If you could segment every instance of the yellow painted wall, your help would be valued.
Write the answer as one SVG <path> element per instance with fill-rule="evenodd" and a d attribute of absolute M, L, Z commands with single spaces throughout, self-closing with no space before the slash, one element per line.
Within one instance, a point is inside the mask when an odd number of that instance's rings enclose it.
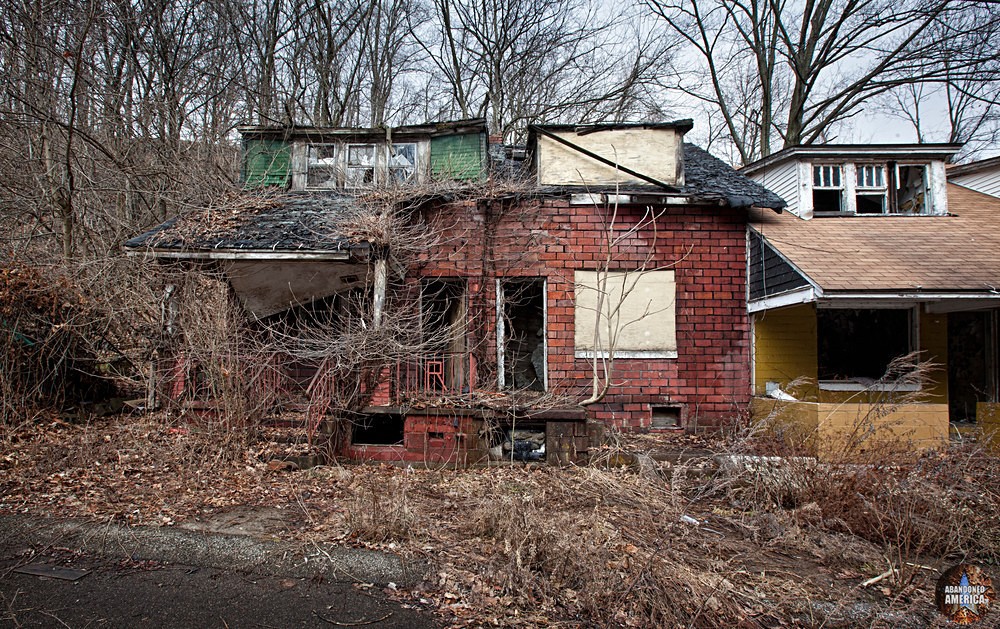
<path fill-rule="evenodd" d="M 935 363 L 939 366 L 930 374 L 931 381 L 925 388 L 925 392 L 929 397 L 924 401 L 947 404 L 948 398 L 947 356 L 948 336 L 947 314 L 935 314 L 923 312 L 922 307 L 919 322 L 919 347 L 921 351 L 921 360 Z"/>
<path fill-rule="evenodd" d="M 754 314 L 755 380 L 755 393 L 762 396 L 766 391 L 766 382 L 771 381 L 780 383 L 783 389 L 796 378 L 810 378 L 809 386 L 797 388 L 793 393 L 801 399 L 815 399 L 816 392 L 815 383 L 817 376 L 817 326 L 815 308 L 812 304 L 803 304 Z"/>
<path fill-rule="evenodd" d="M 765 395 L 767 381 L 779 382 L 785 390 L 789 382 L 801 376 L 815 381 L 818 372 L 816 308 L 810 304 L 803 304 L 754 314 L 755 370 L 755 395 Z M 947 315 L 921 312 L 919 322 L 919 346 L 922 358 L 939 365 L 932 373 L 924 402 L 946 404 L 948 399 L 947 378 Z M 815 385 L 798 387 L 794 393 L 798 399 L 831 403 L 877 402 L 884 394 L 876 393 L 840 391 L 819 391 Z"/>
<path fill-rule="evenodd" d="M 980 402 L 977 406 L 976 418 L 977 424 L 987 445 L 1000 454 L 1000 403 Z"/>
<path fill-rule="evenodd" d="M 756 398 L 753 407 L 755 419 L 768 422 L 769 429 L 792 445 L 804 447 L 821 458 L 849 458 L 886 449 L 918 451 L 947 445 L 949 426 L 947 404 L 914 404 L 878 406 L 861 402 L 841 403 L 780 402 L 775 400 Z"/>

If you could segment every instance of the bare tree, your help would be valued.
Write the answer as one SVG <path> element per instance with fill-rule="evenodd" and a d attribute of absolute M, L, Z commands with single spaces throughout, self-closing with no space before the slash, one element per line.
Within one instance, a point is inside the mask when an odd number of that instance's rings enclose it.
<path fill-rule="evenodd" d="M 467 0 L 434 0 L 434 25 L 413 31 L 443 80 L 446 91 L 444 114 L 488 118 L 492 129 L 509 140 L 522 137 L 528 123 L 555 120 L 565 116 L 588 121 L 620 119 L 639 110 L 636 101 L 643 87 L 653 83 L 664 69 L 670 48 L 668 39 L 648 37 L 626 30 L 623 13 L 602 12 L 584 0 L 491 0 L 474 2 Z"/>
<path fill-rule="evenodd" d="M 720 112 L 739 161 L 745 164 L 767 155 L 776 148 L 815 142 L 827 137 L 836 125 L 858 114 L 871 98 L 911 83 L 942 80 L 950 71 L 939 63 L 943 42 L 935 36 L 935 26 L 973 11 L 996 11 L 981 2 L 858 0 L 747 0 L 742 2 L 679 0 L 645 0 L 645 5 L 673 32 L 685 39 L 699 64 L 677 87 Z M 978 56 L 968 47 L 960 52 L 962 75 L 968 76 L 969 63 Z M 983 35 L 982 29 L 968 30 Z"/>

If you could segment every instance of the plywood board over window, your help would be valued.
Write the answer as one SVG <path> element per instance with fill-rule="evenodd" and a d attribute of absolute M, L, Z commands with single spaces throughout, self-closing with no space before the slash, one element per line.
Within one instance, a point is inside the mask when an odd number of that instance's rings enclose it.
<path fill-rule="evenodd" d="M 575 275 L 575 357 L 580 358 L 604 357 L 627 358 L 677 358 L 675 313 L 676 291 L 674 272 L 670 270 L 653 271 L 609 272 L 577 271 Z"/>

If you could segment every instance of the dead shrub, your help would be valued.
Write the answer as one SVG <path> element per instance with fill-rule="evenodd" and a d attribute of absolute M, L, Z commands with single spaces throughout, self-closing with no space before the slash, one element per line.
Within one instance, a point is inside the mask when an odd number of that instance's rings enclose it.
<path fill-rule="evenodd" d="M 379 475 L 356 474 L 345 515 L 345 519 L 350 535 L 359 540 L 372 543 L 384 543 L 409 539 L 415 527 L 416 519 L 410 504 L 408 481 L 397 477 L 387 477 Z"/>
<path fill-rule="evenodd" d="M 61 410 L 87 401 L 102 400 L 114 393 L 115 387 L 110 372 L 111 366 L 106 358 L 106 329 L 100 325 L 106 314 L 98 312 L 79 285 L 69 277 L 46 269 L 8 262 L 0 265 L 0 425 L 10 427 L 43 414 L 48 410 Z"/>

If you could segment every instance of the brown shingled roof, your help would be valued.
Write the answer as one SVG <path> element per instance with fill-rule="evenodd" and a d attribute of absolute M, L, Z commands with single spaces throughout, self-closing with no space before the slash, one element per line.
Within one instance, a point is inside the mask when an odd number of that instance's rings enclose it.
<path fill-rule="evenodd" d="M 779 215 L 756 211 L 751 218 L 753 227 L 825 292 L 982 292 L 1000 288 L 1000 200 L 950 183 L 948 189 L 949 216 L 863 216 L 814 218 L 806 221 L 787 213 Z"/>

